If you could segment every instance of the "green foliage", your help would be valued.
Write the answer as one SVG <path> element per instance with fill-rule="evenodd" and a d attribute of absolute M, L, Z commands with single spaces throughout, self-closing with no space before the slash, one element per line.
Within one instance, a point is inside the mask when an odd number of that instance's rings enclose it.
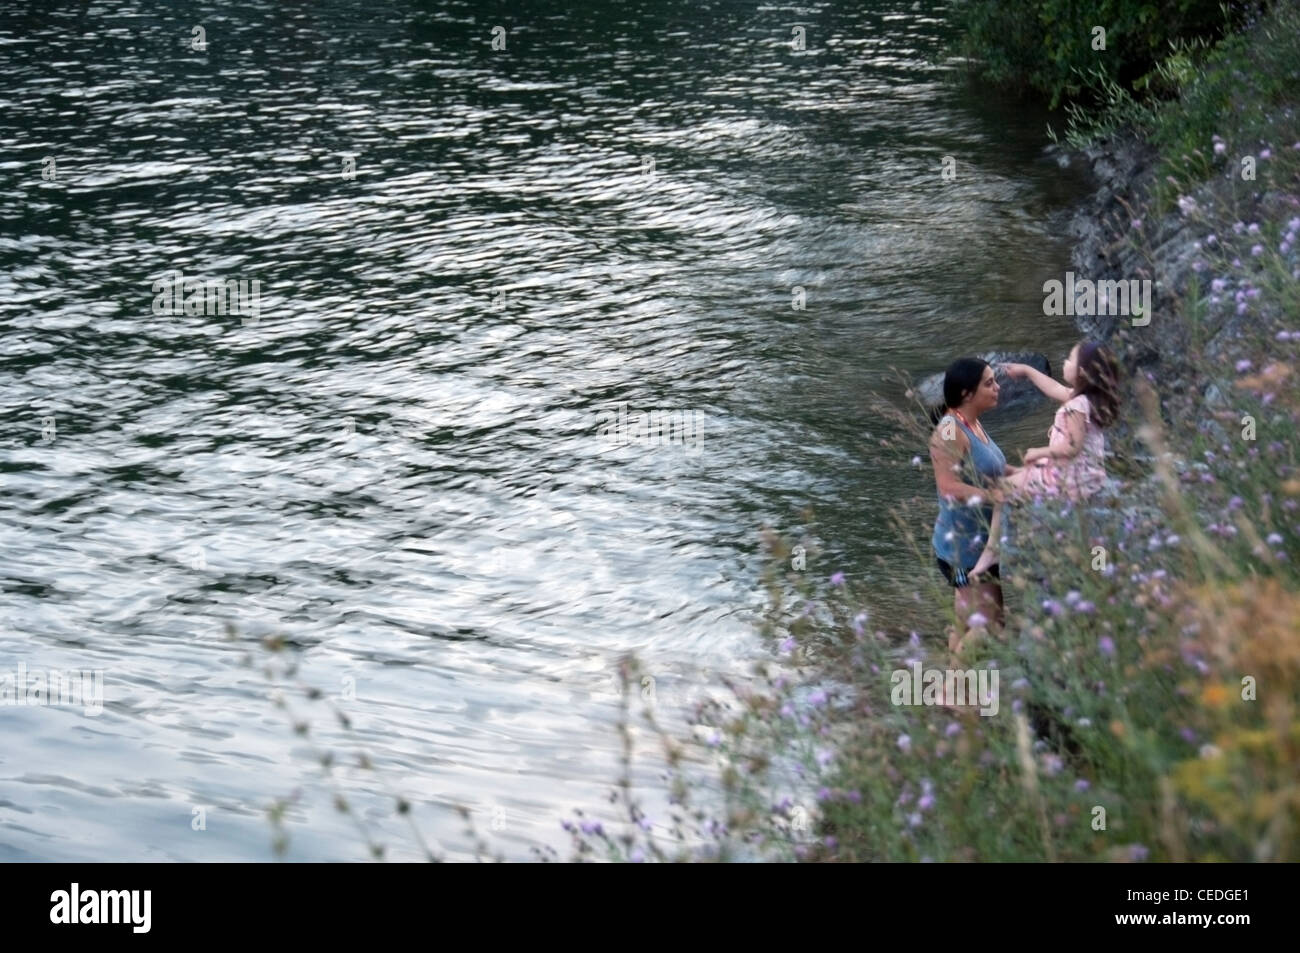
<path fill-rule="evenodd" d="M 1144 90 L 1152 85 L 1151 74 L 1173 48 L 1179 58 L 1169 65 L 1176 78 L 1194 68 L 1191 53 L 1243 20 L 1254 4 L 1223 5 L 1217 0 L 1166 0 L 1160 4 L 1143 0 L 1107 0 L 1086 3 L 1076 0 L 967 0 L 953 9 L 960 36 L 955 51 L 970 60 L 979 76 L 1000 85 L 1027 88 L 1048 96 L 1054 109 L 1064 101 L 1093 99 L 1101 81 Z"/>
<path fill-rule="evenodd" d="M 1150 206 L 1158 215 L 1170 210 L 1175 199 L 1216 176 L 1235 187 L 1254 191 L 1254 182 L 1241 175 L 1243 157 L 1257 155 L 1265 145 L 1284 153 L 1300 136 L 1300 122 L 1295 105 L 1295 90 L 1300 88 L 1300 4 L 1279 4 L 1244 30 L 1208 47 L 1204 42 L 1178 42 L 1152 72 L 1134 84 L 1138 94 L 1096 70 L 1088 79 L 1095 96 L 1090 103 L 1069 103 L 1064 140 L 1075 149 L 1110 139 L 1121 132 L 1135 134 L 1154 146 L 1160 155 Z"/>

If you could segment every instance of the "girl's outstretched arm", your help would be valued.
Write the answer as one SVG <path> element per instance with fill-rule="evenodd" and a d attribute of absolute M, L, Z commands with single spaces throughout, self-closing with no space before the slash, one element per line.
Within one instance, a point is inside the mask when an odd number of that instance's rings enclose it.
<path fill-rule="evenodd" d="M 1015 378 L 1027 378 L 1047 397 L 1060 403 L 1066 402 L 1070 397 L 1072 392 L 1069 387 L 1056 381 L 1049 376 L 1028 365 L 1017 363 L 1011 363 L 1002 365 L 1008 376 Z"/>

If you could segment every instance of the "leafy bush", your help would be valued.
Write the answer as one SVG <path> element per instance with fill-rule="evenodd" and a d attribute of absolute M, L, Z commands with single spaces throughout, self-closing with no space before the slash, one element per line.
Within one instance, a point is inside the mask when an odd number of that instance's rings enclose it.
<path fill-rule="evenodd" d="M 1080 98 L 1091 100 L 1105 83 L 1116 83 L 1127 89 L 1152 87 L 1154 81 L 1148 76 L 1173 48 L 1184 56 L 1184 70 L 1191 68 L 1189 54 L 1199 44 L 1220 37 L 1255 11 L 1255 4 L 1222 4 L 1217 0 L 1167 0 L 1158 4 L 1144 0 L 1107 0 L 1086 3 L 1075 0 L 966 0 L 953 8 L 960 35 L 954 51 L 970 60 L 978 75 L 999 85 L 1030 88 L 1049 97 L 1053 108 L 1065 101 Z M 1101 39 L 1095 28 L 1104 28 L 1104 49 L 1100 49 Z"/>

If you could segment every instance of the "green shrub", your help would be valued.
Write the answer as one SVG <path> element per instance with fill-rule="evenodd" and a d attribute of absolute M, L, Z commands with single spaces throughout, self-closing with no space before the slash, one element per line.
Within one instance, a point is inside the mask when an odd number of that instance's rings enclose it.
<path fill-rule="evenodd" d="M 953 51 L 969 59 L 979 77 L 997 84 L 1031 89 L 1049 97 L 1053 108 L 1070 99 L 1093 100 L 1104 83 L 1117 83 L 1126 89 L 1151 87 L 1150 73 L 1174 50 L 1182 52 L 1184 72 L 1193 66 L 1188 55 L 1197 45 L 1217 39 L 1250 16 L 1256 4 L 1222 4 L 1217 0 L 1167 0 L 1161 4 L 1140 0 L 1107 0 L 1085 3 L 1080 0 L 969 0 L 954 7 L 954 18 L 960 34 Z M 1104 29 L 1104 50 L 1098 33 L 1097 26 Z"/>

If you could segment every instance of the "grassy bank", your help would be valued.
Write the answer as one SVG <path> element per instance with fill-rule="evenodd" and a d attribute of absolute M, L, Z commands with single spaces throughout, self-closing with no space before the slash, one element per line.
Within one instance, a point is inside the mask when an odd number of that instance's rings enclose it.
<path fill-rule="evenodd" d="M 1112 341 L 1122 356 L 1156 352 L 1160 360 L 1132 370 L 1122 428 L 1108 437 L 1123 484 L 1117 497 L 1083 506 L 1021 507 L 1015 514 L 1018 549 L 1003 562 L 1010 623 L 1000 637 L 990 634 L 959 660 L 950 659 L 942 633 L 951 593 L 929 582 L 918 594 L 926 623 L 903 626 L 874 614 L 868 590 L 796 569 L 794 541 L 768 537 L 770 606 L 765 629 L 777 658 L 804 677 L 767 672 L 766 689 L 696 713 L 719 759 L 727 802 L 720 815 L 693 808 L 679 748 L 669 761 L 681 772 L 676 815 L 655 823 L 641 815 L 632 792 L 622 789 L 623 818 L 613 825 L 573 827 L 575 856 L 621 859 L 740 859 L 995 861 L 1296 861 L 1300 830 L 1300 475 L 1298 464 L 1300 305 L 1300 131 L 1296 121 L 1300 31 L 1294 4 L 1278 4 L 1249 20 L 1240 33 L 1161 65 L 1160 97 L 1139 101 L 1115 79 L 1110 108 L 1075 114 L 1075 141 L 1128 129 L 1156 146 L 1159 172 L 1127 199 L 1111 239 L 1171 291 L 1148 327 L 1127 327 Z M 997 672 L 997 713 L 897 702 L 895 671 L 927 668 Z M 899 521 L 916 543 L 918 579 L 935 576 L 927 554 L 934 490 L 920 471 L 916 496 Z M 909 412 L 892 447 L 893 464 L 905 468 L 925 444 L 925 421 Z M 1158 253 L 1174 240 L 1186 246 L 1173 265 Z M 707 840 L 707 850 L 684 849 L 688 834 Z"/>

